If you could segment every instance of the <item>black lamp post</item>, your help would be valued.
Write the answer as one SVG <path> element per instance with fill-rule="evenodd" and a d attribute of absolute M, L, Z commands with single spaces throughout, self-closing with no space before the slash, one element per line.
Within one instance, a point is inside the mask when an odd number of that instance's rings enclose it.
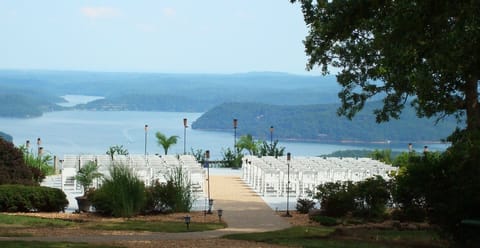
<path fill-rule="evenodd" d="M 206 150 L 205 155 L 205 161 L 207 169 L 207 192 L 208 202 L 209 206 L 208 213 L 211 214 L 211 205 L 213 205 L 213 201 L 210 197 L 210 188 L 209 171 L 209 163 L 210 151 L 208 150 Z"/>
<path fill-rule="evenodd" d="M 236 132 L 238 124 L 238 120 L 237 119 L 233 119 L 234 136 L 234 151 L 236 155 Z"/>
<path fill-rule="evenodd" d="M 187 118 L 185 118 L 183 119 L 184 129 L 184 156 L 186 153 L 186 130 L 188 127 L 188 122 Z"/>
<path fill-rule="evenodd" d="M 210 198 L 208 201 L 209 208 L 207 213 L 210 214 L 212 214 L 212 209 L 214 200 Z"/>
<path fill-rule="evenodd" d="M 144 145 L 144 155 L 147 156 L 147 140 L 148 126 L 149 125 L 145 124 L 144 129 L 145 133 L 145 137 L 144 142 L 145 140 Z"/>
<path fill-rule="evenodd" d="M 289 199 L 290 183 L 289 174 L 290 176 L 289 170 L 290 172 L 290 167 L 291 153 L 287 153 L 287 202 L 286 217 L 292 217 L 289 212 Z"/>
<path fill-rule="evenodd" d="M 191 221 L 191 217 L 189 215 L 185 215 L 187 216 L 184 216 L 184 221 L 186 225 L 187 229 L 188 231 L 189 229 L 189 225 Z"/>
<path fill-rule="evenodd" d="M 40 157 L 42 153 L 43 147 L 41 147 L 41 139 L 39 138 L 37 138 L 37 155 Z"/>
<path fill-rule="evenodd" d="M 273 135 L 274 127 L 272 126 L 270 126 L 270 143 L 271 147 L 273 143 Z"/>

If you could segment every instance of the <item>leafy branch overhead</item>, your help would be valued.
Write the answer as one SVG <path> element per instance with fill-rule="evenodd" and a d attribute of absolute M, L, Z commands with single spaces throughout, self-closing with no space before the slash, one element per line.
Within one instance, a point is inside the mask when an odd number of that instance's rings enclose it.
<path fill-rule="evenodd" d="M 466 116 L 467 130 L 480 130 L 480 106 L 478 96 L 478 83 L 480 76 L 480 32 L 479 5 L 478 1 L 459 2 L 455 1 L 335 1 L 290 0 L 300 3 L 309 32 L 304 41 L 308 62 L 306 67 L 310 70 L 319 66 L 324 74 L 328 73 L 332 66 L 340 70 L 336 78 L 343 88 L 339 93 L 342 105 L 338 110 L 339 114 L 351 118 L 362 109 L 367 100 L 375 96 L 383 97 L 383 106 L 374 111 L 377 122 L 387 121 L 391 118 L 398 118 L 405 104 L 411 103 L 416 109 L 418 115 L 422 117 L 434 117 L 441 118 L 448 115 L 455 115 L 460 121 Z"/>

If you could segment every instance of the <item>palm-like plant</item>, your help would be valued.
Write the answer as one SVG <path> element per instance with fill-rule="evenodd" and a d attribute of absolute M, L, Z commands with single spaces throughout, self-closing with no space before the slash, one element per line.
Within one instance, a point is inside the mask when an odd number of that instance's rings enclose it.
<path fill-rule="evenodd" d="M 259 147 L 261 144 L 261 142 L 260 141 L 256 141 L 254 140 L 252 135 L 249 134 L 241 136 L 236 144 L 236 148 L 241 151 L 244 149 L 248 151 L 250 155 L 258 155 Z"/>
<path fill-rule="evenodd" d="M 83 188 L 84 192 L 84 196 L 86 196 L 93 182 L 93 180 L 102 177 L 102 174 L 98 172 L 98 165 L 92 161 L 88 161 L 82 168 L 80 168 L 75 177 L 75 178 L 78 182 Z"/>
<path fill-rule="evenodd" d="M 120 155 L 128 155 L 129 153 L 127 149 L 122 146 L 124 145 L 117 145 L 109 147 L 109 148 L 106 153 L 108 155 L 110 155 L 112 161 L 114 158 L 114 156 L 115 154 Z"/>
<path fill-rule="evenodd" d="M 168 151 L 168 150 L 172 145 L 176 144 L 178 140 L 178 136 L 175 135 L 168 137 L 162 133 L 160 132 L 156 132 L 156 136 L 158 144 L 163 147 L 164 151 L 164 154 L 167 155 Z"/>
<path fill-rule="evenodd" d="M 263 156 L 271 156 L 280 157 L 284 155 L 284 153 L 285 147 L 277 147 L 278 143 L 278 140 L 275 140 L 272 144 L 268 144 L 265 140 L 260 148 L 260 155 Z"/>

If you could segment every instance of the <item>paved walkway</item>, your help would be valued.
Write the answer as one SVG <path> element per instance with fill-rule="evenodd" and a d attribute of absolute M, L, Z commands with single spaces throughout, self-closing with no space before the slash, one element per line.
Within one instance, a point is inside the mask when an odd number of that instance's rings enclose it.
<path fill-rule="evenodd" d="M 0 240 L 26 240 L 49 241 L 82 242 L 104 242 L 127 241 L 160 240 L 171 240 L 202 239 L 217 238 L 227 234 L 247 232 L 260 232 L 278 230 L 290 227 L 289 223 L 281 217 L 275 214 L 273 210 L 253 191 L 237 176 L 214 176 L 210 175 L 210 194 L 212 199 L 214 199 L 214 209 L 223 209 L 223 220 L 228 223 L 228 228 L 213 231 L 182 233 L 137 233 L 134 235 L 116 235 L 106 236 L 102 235 L 80 236 L 60 236 L 26 237 L 16 237 L 0 238 Z"/>

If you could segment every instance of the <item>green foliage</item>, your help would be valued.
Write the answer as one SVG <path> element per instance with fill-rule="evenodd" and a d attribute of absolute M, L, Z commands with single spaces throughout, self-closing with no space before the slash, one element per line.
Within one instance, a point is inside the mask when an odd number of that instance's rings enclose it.
<path fill-rule="evenodd" d="M 109 155 L 112 160 L 114 159 L 114 156 L 115 154 L 120 155 L 128 155 L 129 153 L 127 149 L 122 146 L 124 145 L 113 145 L 115 146 L 110 146 L 106 153 L 108 155 Z"/>
<path fill-rule="evenodd" d="M 200 164 L 204 164 L 204 156 L 205 152 L 201 149 L 196 149 L 195 151 L 192 147 L 191 149 L 191 153 Z"/>
<path fill-rule="evenodd" d="M 102 174 L 98 172 L 98 166 L 95 162 L 91 161 L 88 161 L 83 167 L 79 169 L 75 177 L 75 178 L 82 187 L 84 191 L 84 195 L 86 196 L 94 180 L 103 176 Z"/>
<path fill-rule="evenodd" d="M 53 188 L 36 186 L 14 185 L 0 185 L 0 212 L 28 212 L 32 211 L 49 212 L 56 212 L 63 211 L 69 204 L 63 191 Z"/>
<path fill-rule="evenodd" d="M 375 160 L 388 164 L 392 164 L 391 151 L 390 149 L 380 150 L 375 149 L 374 151 L 369 154 L 369 157 Z"/>
<path fill-rule="evenodd" d="M 265 141 L 263 141 L 260 147 L 260 155 L 263 156 L 269 156 L 280 157 L 284 155 L 285 147 L 277 147 L 278 145 L 278 140 L 276 140 L 271 144 L 269 144 Z"/>
<path fill-rule="evenodd" d="M 318 192 L 314 198 L 318 199 L 320 202 L 321 209 L 324 215 L 335 217 L 339 217 L 344 216 L 349 212 L 353 212 L 355 209 L 355 194 L 354 185 L 351 181 L 343 183 L 339 182 L 330 182 L 317 186 Z"/>
<path fill-rule="evenodd" d="M 317 186 L 318 194 L 314 197 L 320 201 L 321 210 L 323 215 L 334 217 L 343 217 L 350 213 L 357 217 L 361 217 L 369 219 L 376 219 L 384 217 L 387 203 L 390 199 L 390 185 L 382 178 L 378 176 L 355 183 L 349 182 L 330 182 Z"/>
<path fill-rule="evenodd" d="M 120 164 L 113 164 L 110 170 L 110 177 L 105 179 L 101 187 L 92 193 L 89 198 L 92 202 L 92 204 L 98 212 L 116 217 L 131 217 L 137 215 L 144 208 L 145 200 L 145 188 L 144 183 L 136 177 L 127 166 Z"/>
<path fill-rule="evenodd" d="M 466 219 L 473 220 L 480 220 L 480 214 L 478 210 L 480 205 L 480 168 L 479 164 L 480 158 L 480 131 L 469 132 L 467 131 L 457 131 L 449 138 L 453 145 L 445 151 L 436 163 L 430 163 L 432 154 L 430 153 L 426 154 L 427 159 L 424 166 L 427 167 L 422 175 L 425 179 L 422 186 L 425 193 L 426 204 L 433 210 L 428 212 L 428 217 L 431 222 L 440 226 L 443 231 L 448 234 L 461 246 L 474 246 L 478 245 L 478 228 L 476 234 L 469 236 L 463 232 L 461 222 Z M 477 244 L 473 244 L 476 240 Z"/>
<path fill-rule="evenodd" d="M 314 208 L 315 204 L 315 203 L 313 200 L 305 198 L 298 198 L 297 201 L 296 210 L 300 213 L 304 214 L 308 214 L 310 210 Z"/>
<path fill-rule="evenodd" d="M 156 211 L 189 212 L 191 210 L 194 200 L 191 189 L 191 184 L 185 171 L 181 167 L 177 167 L 170 172 L 166 183 L 161 183 L 157 181 L 154 185 L 146 189 L 147 200 L 146 209 L 147 212 Z"/>
<path fill-rule="evenodd" d="M 91 228 L 97 230 L 110 230 L 114 231 L 118 230 L 123 231 L 137 231 L 154 232 L 171 233 L 194 232 L 207 231 L 219 229 L 224 228 L 223 224 L 219 223 L 191 223 L 188 230 L 185 227 L 185 223 L 183 222 L 150 221 L 148 222 L 143 221 L 131 220 L 121 222 L 108 222 L 96 223 L 96 225 L 92 225 Z"/>
<path fill-rule="evenodd" d="M 319 215 L 313 215 L 315 216 L 311 216 L 310 219 L 319 223 L 325 226 L 335 226 L 339 224 L 338 220 L 335 218 L 327 216 Z"/>
<path fill-rule="evenodd" d="M 49 154 L 44 154 L 40 156 L 32 150 L 28 151 L 28 150 L 25 146 L 21 145 L 19 148 L 23 153 L 24 160 L 26 164 L 32 168 L 41 172 L 42 173 L 38 175 L 34 173 L 34 177 L 37 182 L 41 182 L 45 177 L 45 176 L 52 175 L 55 173 L 53 166 L 51 166 L 52 160 L 53 162 L 53 157 Z"/>
<path fill-rule="evenodd" d="M 156 132 L 156 136 L 158 145 L 162 146 L 164 150 L 164 154 L 167 155 L 168 151 L 168 150 L 171 146 L 176 144 L 179 137 L 174 135 L 174 136 L 167 137 L 166 135 L 160 132 Z"/>
<path fill-rule="evenodd" d="M 392 187 L 391 191 L 393 200 L 398 206 L 399 209 L 392 213 L 392 217 L 396 219 L 408 221 L 421 221 L 425 220 L 428 207 L 426 199 L 424 184 L 429 181 L 429 174 L 434 167 L 432 165 L 439 162 L 440 154 L 438 153 L 431 153 L 425 157 L 420 156 L 412 151 L 412 153 L 403 153 L 394 163 L 400 167 L 392 181 Z"/>
<path fill-rule="evenodd" d="M 337 80 L 343 88 L 338 95 L 343 103 L 337 112 L 350 118 L 363 108 L 367 100 L 375 96 L 383 97 L 382 106 L 373 111 L 378 122 L 399 118 L 399 114 L 414 95 L 413 103 L 419 116 L 442 118 L 446 115 L 455 115 L 460 118 L 466 115 L 468 130 L 478 130 L 480 126 L 480 107 L 478 100 L 479 61 L 476 56 L 472 56 L 472 51 L 477 51 L 480 38 L 478 13 L 479 5 L 477 1 L 458 2 L 444 1 L 359 1 L 301 1 L 291 0 L 291 2 L 300 2 L 305 22 L 309 30 L 304 42 L 308 59 L 307 69 L 312 69 L 319 65 L 326 74 L 332 66 L 338 68 Z"/>
<path fill-rule="evenodd" d="M 72 221 L 56 219 L 44 218 L 28 216 L 17 215 L 7 214 L 0 214 L 0 224 L 5 225 L 14 225 L 18 227 L 20 226 L 23 228 L 27 227 L 30 228 L 34 227 L 36 228 L 45 227 L 49 228 L 56 227 L 60 228 L 73 226 L 71 225 L 75 224 Z"/>
<path fill-rule="evenodd" d="M 387 203 L 390 199 L 390 188 L 387 181 L 385 181 L 381 176 L 377 176 L 372 178 L 368 178 L 355 184 L 355 193 L 357 205 L 355 212 L 353 214 L 358 217 L 365 217 L 369 219 L 374 219 L 383 218 L 385 213 Z"/>
<path fill-rule="evenodd" d="M 8 142 L 0 138 L 0 184 L 13 184 L 34 185 L 38 185 L 38 181 L 34 179 L 42 178 L 41 172 L 37 169 L 26 165 L 24 160 L 22 151 L 14 146 L 13 143 Z"/>
<path fill-rule="evenodd" d="M 0 245 L 4 248 L 21 248 L 25 247 L 34 248 L 118 248 L 118 246 L 106 245 L 96 245 L 89 243 L 81 243 L 59 242 L 54 242 L 34 241 L 0 241 Z"/>
<path fill-rule="evenodd" d="M 227 149 L 222 149 L 222 154 L 223 158 L 222 159 L 224 163 L 223 164 L 224 167 L 229 168 L 236 169 L 241 168 L 243 156 L 240 152 L 236 151 L 238 152 L 231 151 L 233 150 L 229 148 L 225 148 Z"/>
<path fill-rule="evenodd" d="M 241 152 L 244 150 L 245 150 L 251 155 L 258 155 L 259 151 L 259 146 L 261 145 L 261 141 L 256 141 L 254 140 L 252 135 L 248 134 L 246 135 L 242 135 L 236 143 L 236 147 L 239 152 Z"/>

